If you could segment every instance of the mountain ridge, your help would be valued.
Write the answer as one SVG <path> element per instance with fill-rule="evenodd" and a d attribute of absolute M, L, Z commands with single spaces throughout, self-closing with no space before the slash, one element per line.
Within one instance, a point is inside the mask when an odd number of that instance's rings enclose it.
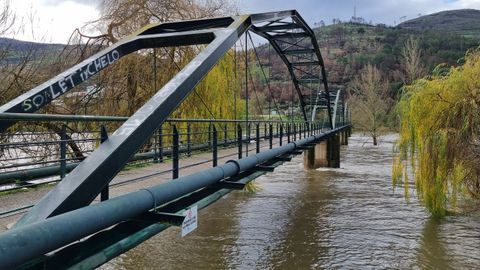
<path fill-rule="evenodd" d="M 430 30 L 451 32 L 460 34 L 466 36 L 471 36 L 480 37 L 480 10 L 472 9 L 461 9 L 457 10 L 448 10 L 426 15 L 400 23 L 397 27 L 404 29 L 408 29 L 422 31 Z"/>
<path fill-rule="evenodd" d="M 53 43 L 45 43 L 37 42 L 25 41 L 12 38 L 2 37 L 0 37 L 0 49 L 2 50 L 9 49 L 7 50 L 19 51 L 23 51 L 33 49 L 63 49 L 63 48 L 68 45 L 63 44 Z"/>

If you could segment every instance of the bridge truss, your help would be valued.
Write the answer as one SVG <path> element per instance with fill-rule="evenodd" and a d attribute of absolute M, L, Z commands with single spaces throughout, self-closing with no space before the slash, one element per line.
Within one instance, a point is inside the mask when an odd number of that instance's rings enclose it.
<path fill-rule="evenodd" d="M 0 251 L 13 255 L 0 261 L 0 268 L 16 266 L 20 263 L 29 262 L 22 267 L 39 266 L 46 260 L 41 255 L 56 250 L 52 265 L 57 265 L 68 257 L 78 263 L 78 258 L 71 258 L 77 249 L 109 252 L 103 245 L 107 238 L 111 249 L 123 250 L 119 247 L 143 238 L 142 234 L 151 236 L 160 230 L 151 224 L 161 220 L 175 220 L 174 216 L 157 214 L 157 206 L 185 195 L 185 190 L 192 192 L 247 171 L 262 163 L 277 158 L 302 146 L 335 133 L 338 129 L 315 137 L 313 125 L 316 121 L 320 110 L 325 110 L 330 129 L 334 128 L 331 101 L 324 63 L 313 31 L 295 10 L 168 23 L 151 25 L 107 48 L 33 89 L 0 107 L 0 114 L 13 116 L 8 120 L 0 120 L 0 131 L 4 131 L 16 123 L 14 115 L 34 113 L 126 55 L 142 49 L 203 44 L 207 45 L 198 55 L 111 135 L 106 135 L 103 143 L 74 169 L 50 192 L 16 223 L 12 233 L 0 235 Z M 209 71 L 232 47 L 240 37 L 249 30 L 267 39 L 286 65 L 296 91 L 303 119 L 313 137 L 250 157 L 245 161 L 234 161 L 201 173 L 204 178 L 203 183 L 197 176 L 178 181 L 160 189 L 146 189 L 120 199 L 115 198 L 101 203 L 90 205 L 116 175 Z M 82 244 L 59 249 L 82 238 L 103 230 L 116 224 L 115 228 L 90 238 Z M 76 227 L 83 221 L 100 214 L 111 217 L 92 225 Z M 40 237 L 35 244 L 29 243 L 29 251 L 21 250 L 23 241 L 31 241 L 31 234 Z M 84 255 L 90 259 L 90 265 L 96 265 L 92 261 L 103 263 L 111 257 L 100 259 L 93 254 Z M 166 211 L 173 207 L 166 205 L 162 210 Z M 130 221 L 134 216 L 142 222 Z M 78 232 L 70 233 L 73 226 Z"/>

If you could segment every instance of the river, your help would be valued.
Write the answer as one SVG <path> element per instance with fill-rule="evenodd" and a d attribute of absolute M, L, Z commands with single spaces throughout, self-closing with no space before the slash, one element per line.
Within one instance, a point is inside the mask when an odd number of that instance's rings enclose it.
<path fill-rule="evenodd" d="M 304 170 L 301 156 L 257 179 L 256 183 L 260 190 L 255 193 L 234 192 L 199 213 L 199 228 L 182 239 L 178 228 L 172 228 L 150 239 L 136 248 L 104 265 L 103 269 L 331 269 L 480 269 L 480 213 L 449 217 L 439 220 L 431 217 L 413 195 L 407 205 L 403 193 L 403 188 L 392 189 L 391 178 L 392 150 L 395 136 L 383 136 L 380 146 L 376 147 L 367 142 L 368 138 L 354 134 L 347 146 L 341 146 L 341 169 Z"/>

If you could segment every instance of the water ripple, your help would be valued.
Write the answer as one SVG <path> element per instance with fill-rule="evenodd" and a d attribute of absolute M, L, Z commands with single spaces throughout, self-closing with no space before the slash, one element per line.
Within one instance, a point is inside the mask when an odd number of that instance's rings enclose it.
<path fill-rule="evenodd" d="M 391 177 L 392 152 L 395 136 L 383 137 L 380 147 L 374 147 L 367 143 L 368 137 L 352 136 L 349 147 L 342 147 L 341 168 L 304 171 L 300 157 L 257 180 L 261 190 L 254 194 L 236 192 L 201 212 L 198 229 L 191 235 L 180 239 L 178 229 L 169 230 L 155 237 L 123 256 L 108 264 L 105 269 L 176 269 L 426 269 L 480 269 L 480 214 L 465 216 L 452 216 L 440 221 L 432 218 L 414 198 L 407 204 L 402 193 L 403 189 L 392 190 Z"/>

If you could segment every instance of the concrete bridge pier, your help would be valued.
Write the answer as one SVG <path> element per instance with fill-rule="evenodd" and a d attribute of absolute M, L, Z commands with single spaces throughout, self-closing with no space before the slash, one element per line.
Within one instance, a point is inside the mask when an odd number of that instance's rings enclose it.
<path fill-rule="evenodd" d="M 316 169 L 321 167 L 340 168 L 340 146 L 342 135 L 340 134 L 336 134 L 331 136 L 326 139 L 319 142 L 312 148 L 304 151 L 304 167 L 307 169 Z"/>
<path fill-rule="evenodd" d="M 349 129 L 347 129 L 345 130 L 340 132 L 340 144 L 343 145 L 348 145 L 349 131 Z"/>

